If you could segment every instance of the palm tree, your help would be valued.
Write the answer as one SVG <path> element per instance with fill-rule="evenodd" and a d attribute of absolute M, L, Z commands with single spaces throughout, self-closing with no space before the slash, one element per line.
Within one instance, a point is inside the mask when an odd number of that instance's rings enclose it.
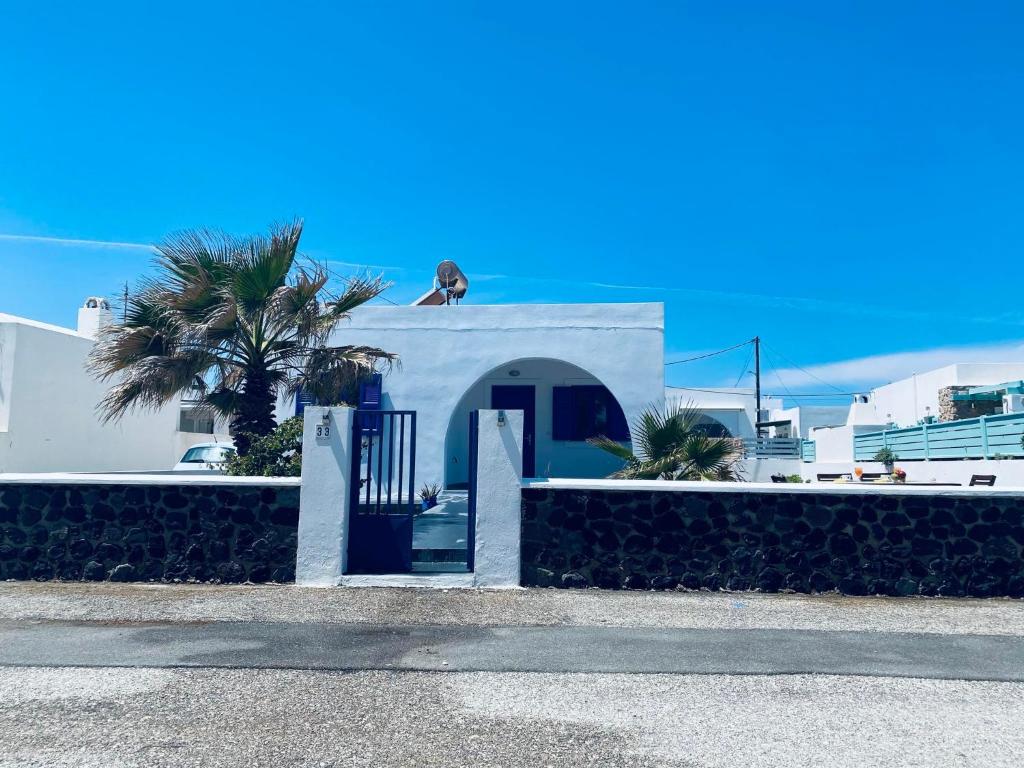
<path fill-rule="evenodd" d="M 209 230 L 190 230 L 174 235 L 157 247 L 156 276 L 144 279 L 128 300 L 123 322 L 106 327 L 90 359 L 91 368 L 102 380 L 114 382 L 99 405 L 105 420 L 116 420 L 134 408 L 158 408 L 178 399 L 189 390 L 203 406 L 229 419 L 239 455 L 246 455 L 252 436 L 264 436 L 275 428 L 274 407 L 278 392 L 304 389 L 326 404 L 336 401 L 343 386 L 372 371 L 378 362 L 390 363 L 395 356 L 371 346 L 328 346 L 332 331 L 355 308 L 380 294 L 387 286 L 378 278 L 351 279 L 338 296 L 326 289 L 330 276 L 325 266 L 311 262 L 299 264 L 298 250 L 302 221 L 271 227 L 269 234 L 237 238 Z"/>
<path fill-rule="evenodd" d="M 730 438 L 711 437 L 699 426 L 700 413 L 689 407 L 678 405 L 663 411 L 652 406 L 642 412 L 632 429 L 632 444 L 640 450 L 638 454 L 626 446 L 604 436 L 588 439 L 589 443 L 616 456 L 625 462 L 625 466 L 609 477 L 625 479 L 711 480 L 740 480 L 738 463 L 742 457 L 736 441 Z"/>

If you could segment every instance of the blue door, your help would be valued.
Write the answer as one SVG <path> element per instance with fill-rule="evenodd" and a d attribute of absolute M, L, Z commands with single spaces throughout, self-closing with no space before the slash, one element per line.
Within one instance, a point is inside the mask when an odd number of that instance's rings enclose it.
<path fill-rule="evenodd" d="M 491 409 L 520 410 L 524 411 L 523 462 L 523 477 L 534 477 L 536 472 L 535 461 L 535 387 L 531 385 L 493 385 L 491 393 Z"/>

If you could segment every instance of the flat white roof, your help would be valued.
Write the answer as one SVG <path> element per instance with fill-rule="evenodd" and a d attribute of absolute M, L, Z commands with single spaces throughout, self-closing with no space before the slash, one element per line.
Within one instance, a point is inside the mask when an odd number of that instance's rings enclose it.
<path fill-rule="evenodd" d="M 893 484 L 853 483 L 779 483 L 700 481 L 634 480 L 597 479 L 524 479 L 522 487 L 533 489 L 597 490 L 608 491 L 656 491 L 671 492 L 821 494 L 826 493 L 863 495 L 884 494 L 933 496 L 1008 497 L 1024 497 L 1024 487 L 920 486 Z"/>
<path fill-rule="evenodd" d="M 345 328 L 393 330 L 495 330 L 549 328 L 606 330 L 615 328 L 630 329 L 646 329 L 664 331 L 664 305 L 659 302 L 642 303 L 523 304 L 426 306 L 364 306 L 353 312 L 351 320 L 338 326 L 338 331 L 344 333 Z"/>
<path fill-rule="evenodd" d="M 87 338 L 80 334 L 75 330 L 4 313 L 0 313 L 0 324 L 6 323 L 22 325 L 44 330 L 63 334 L 80 338 Z"/>

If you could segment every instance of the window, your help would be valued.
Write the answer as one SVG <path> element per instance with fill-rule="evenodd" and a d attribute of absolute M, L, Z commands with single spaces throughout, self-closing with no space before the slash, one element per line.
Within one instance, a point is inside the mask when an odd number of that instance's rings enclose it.
<path fill-rule="evenodd" d="M 553 387 L 553 439 L 559 441 L 581 441 L 601 435 L 617 440 L 630 440 L 629 428 L 621 408 L 609 390 L 601 385 Z"/>
<path fill-rule="evenodd" d="M 180 463 L 195 463 L 200 464 L 225 462 L 229 455 L 234 454 L 234 448 L 227 446 L 196 446 L 189 449 L 182 458 Z"/>

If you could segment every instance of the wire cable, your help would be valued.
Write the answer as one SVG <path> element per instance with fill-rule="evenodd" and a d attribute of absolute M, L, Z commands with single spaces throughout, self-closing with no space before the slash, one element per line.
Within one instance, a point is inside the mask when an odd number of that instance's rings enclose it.
<path fill-rule="evenodd" d="M 734 388 L 738 388 L 744 376 L 749 372 L 748 367 L 753 356 L 754 350 L 752 346 L 751 348 L 734 385 Z"/>
<path fill-rule="evenodd" d="M 792 399 L 799 407 L 801 404 L 799 399 L 791 392 L 782 379 L 777 367 L 768 362 L 768 356 L 765 354 L 765 360 L 768 366 L 789 398 Z"/>
<path fill-rule="evenodd" d="M 828 382 L 795 363 L 789 358 L 773 347 L 769 347 L 762 339 L 762 344 L 766 349 L 770 349 L 774 355 L 776 354 L 793 367 L 821 383 L 843 394 L 840 388 Z"/>
<path fill-rule="evenodd" d="M 664 366 L 678 365 L 676 364 L 686 363 L 708 358 L 728 352 L 742 347 L 751 343 L 755 340 L 751 339 L 724 349 L 680 360 L 666 362 Z"/>

